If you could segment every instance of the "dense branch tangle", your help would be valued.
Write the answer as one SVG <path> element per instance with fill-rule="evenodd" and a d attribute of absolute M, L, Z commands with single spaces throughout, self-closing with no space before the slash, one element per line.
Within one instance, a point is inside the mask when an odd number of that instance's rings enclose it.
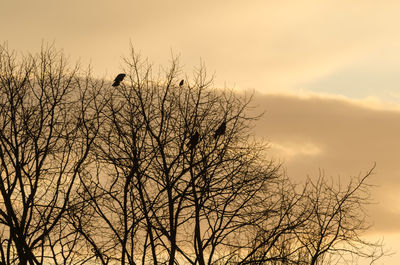
<path fill-rule="evenodd" d="M 78 67 L 69 68 L 63 55 L 52 47 L 43 48 L 39 54 L 26 56 L 21 59 L 5 46 L 0 46 L 0 157 L 1 161 L 0 170 L 1 177 L 0 184 L 1 201 L 0 210 L 0 220 L 1 238 L 0 259 L 3 264 L 40 264 L 44 262 L 44 251 L 48 245 L 47 239 L 60 222 L 68 207 L 68 201 L 74 189 L 79 171 L 87 156 L 92 139 L 81 131 L 82 124 L 77 123 L 80 109 L 87 103 L 78 93 L 77 84 L 80 82 L 77 77 Z"/>
<path fill-rule="evenodd" d="M 342 187 L 337 187 L 321 178 L 316 182 L 309 180 L 302 188 L 291 183 L 273 163 L 265 158 L 265 145 L 252 137 L 252 126 L 258 117 L 249 116 L 251 97 L 241 96 L 233 91 L 213 89 L 203 64 L 191 76 L 183 78 L 177 59 L 173 59 L 169 68 L 155 73 L 150 65 L 132 50 L 130 57 L 125 59 L 125 69 L 111 82 L 92 78 L 90 71 L 84 72 L 77 67 L 69 67 L 63 55 L 52 47 L 43 49 L 39 54 L 19 57 L 2 45 L 0 52 L 0 241 L 0 262 L 6 264 L 249 264 L 325 264 L 347 254 L 375 259 L 378 255 L 367 251 L 380 246 L 362 240 L 360 236 L 367 228 L 362 207 L 368 197 L 366 179 L 370 173 Z"/>
<path fill-rule="evenodd" d="M 96 143 L 99 165 L 103 170 L 96 187 L 99 193 L 104 194 L 99 202 L 94 206 L 106 230 L 114 232 L 108 243 L 99 248 L 110 249 L 113 244 L 119 245 L 122 250 L 120 259 L 132 262 L 139 259 L 143 262 L 150 260 L 155 264 L 168 261 L 172 264 L 180 260 L 186 263 L 197 263 L 204 264 L 224 257 L 224 242 L 230 239 L 234 240 L 243 225 L 242 221 L 258 191 L 262 189 L 267 181 L 275 178 L 275 169 L 271 164 L 261 165 L 260 161 L 262 146 L 252 142 L 248 136 L 249 122 L 256 118 L 247 117 L 245 113 L 249 100 L 239 98 L 232 92 L 217 92 L 210 89 L 204 68 L 198 69 L 192 82 L 187 81 L 185 86 L 179 86 L 179 69 L 175 60 L 163 78 L 153 79 L 151 67 L 142 65 L 137 56 L 133 55 L 128 62 L 127 78 L 122 85 L 109 92 L 108 106 L 104 111 L 105 120 L 104 127 Z M 226 134 L 214 138 L 215 131 L 224 120 L 228 122 Z M 194 146 L 188 144 L 192 135 L 199 132 L 199 142 Z M 113 218 L 119 218 L 119 222 L 113 223 Z M 105 177 L 109 181 L 101 181 Z"/>

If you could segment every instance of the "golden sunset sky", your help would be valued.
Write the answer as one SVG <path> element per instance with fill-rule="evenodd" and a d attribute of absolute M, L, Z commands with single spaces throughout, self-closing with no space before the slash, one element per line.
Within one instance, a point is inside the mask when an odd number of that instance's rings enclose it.
<path fill-rule="evenodd" d="M 39 50 L 42 43 L 53 42 L 57 48 L 62 48 L 72 61 L 80 59 L 83 66 L 91 63 L 95 76 L 112 79 L 122 69 L 122 55 L 128 55 L 130 43 L 155 65 L 168 65 L 172 53 L 179 57 L 183 69 L 189 73 L 203 60 L 210 74 L 215 73 L 215 86 L 255 91 L 255 104 L 265 113 L 255 128 L 255 133 L 269 142 L 269 155 L 274 159 L 282 162 L 289 176 L 297 181 L 310 176 L 317 176 L 321 170 L 326 176 L 339 177 L 343 180 L 366 172 L 376 161 L 376 168 L 370 182 L 377 185 L 372 195 L 377 204 L 371 206 L 369 212 L 374 223 L 370 237 L 378 239 L 385 238 L 386 248 L 399 252 L 383 260 L 378 264 L 399 264 L 400 258 L 400 100 L 400 1 L 340 0 L 290 1 L 280 0 L 248 1 L 230 0 L 210 1 L 172 0 L 168 1 L 78 0 L 61 1 L 47 0 L 0 0 L 0 41 L 21 52 L 34 52 Z"/>

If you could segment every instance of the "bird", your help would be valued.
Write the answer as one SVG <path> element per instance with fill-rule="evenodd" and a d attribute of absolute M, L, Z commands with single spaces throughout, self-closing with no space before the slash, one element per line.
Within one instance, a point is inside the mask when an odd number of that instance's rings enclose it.
<path fill-rule="evenodd" d="M 119 73 L 121 74 L 118 74 L 114 80 L 114 81 L 112 85 L 114 87 L 118 86 L 120 85 L 120 81 L 121 83 L 126 75 L 126 74 L 123 73 Z"/>
<path fill-rule="evenodd" d="M 184 83 L 184 80 L 182 79 L 179 84 L 179 87 L 182 87 Z"/>
<path fill-rule="evenodd" d="M 197 130 L 190 138 L 189 143 L 188 141 L 188 146 L 191 150 L 192 149 L 198 144 L 199 140 L 199 136 L 200 136 Z"/>
<path fill-rule="evenodd" d="M 223 135 L 225 134 L 226 130 L 226 121 L 223 121 L 216 131 L 215 131 L 214 135 L 214 139 L 217 139 L 218 136 Z"/>

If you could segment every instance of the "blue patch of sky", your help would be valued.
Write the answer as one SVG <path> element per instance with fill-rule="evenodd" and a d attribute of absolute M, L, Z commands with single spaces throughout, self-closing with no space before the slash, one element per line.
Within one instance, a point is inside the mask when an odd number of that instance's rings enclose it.
<path fill-rule="evenodd" d="M 400 104 L 400 67 L 394 67 L 392 64 L 390 68 L 380 65 L 383 67 L 360 66 L 341 69 L 312 83 L 302 84 L 302 88 L 318 93 L 324 93 L 344 96 L 353 99 L 361 99 L 369 97 L 374 97 L 384 101 Z"/>

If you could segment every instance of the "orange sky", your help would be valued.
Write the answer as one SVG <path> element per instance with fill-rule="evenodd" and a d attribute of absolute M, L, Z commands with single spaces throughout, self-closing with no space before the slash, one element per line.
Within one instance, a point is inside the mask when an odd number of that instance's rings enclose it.
<path fill-rule="evenodd" d="M 9 47 L 23 52 L 39 50 L 42 42 L 53 42 L 74 60 L 80 58 L 83 66 L 91 62 L 96 76 L 111 78 L 121 70 L 121 56 L 127 55 L 130 43 L 156 64 L 167 64 L 172 54 L 179 55 L 184 69 L 189 72 L 203 59 L 210 73 L 216 73 L 215 86 L 257 90 L 256 102 L 265 113 L 256 129 L 256 134 L 270 141 L 270 156 L 284 162 L 288 175 L 300 180 L 307 175 L 317 175 L 322 168 L 326 175 L 344 178 L 366 172 L 375 161 L 377 165 L 372 181 L 377 186 L 374 196 L 378 204 L 371 207 L 370 214 L 375 223 L 374 232 L 379 236 L 384 236 L 388 246 L 399 253 L 380 262 L 386 264 L 397 264 L 400 259 L 400 199 L 396 192 L 400 187 L 400 73 L 400 15 L 400 2 L 388 0 L 362 0 L 347 1 L 341 0 L 245 1 L 241 0 L 201 1 L 180 0 L 160 1 L 105 0 L 63 1 L 39 0 L 35 1 L 20 0 L 16 1 L 0 1 L 0 42 L 8 42 Z"/>
<path fill-rule="evenodd" d="M 400 198 L 397 193 L 400 188 L 400 169 L 399 165 L 400 149 L 399 133 L 400 129 L 400 111 L 396 110 L 385 109 L 381 106 L 374 109 L 366 106 L 363 102 L 346 99 L 342 97 L 310 95 L 301 97 L 292 95 L 279 94 L 264 95 L 258 94 L 255 98 L 255 103 L 266 112 L 257 125 L 255 133 L 265 139 L 270 143 L 267 151 L 270 156 L 283 163 L 288 175 L 294 180 L 299 182 L 307 176 L 314 177 L 318 176 L 320 171 L 326 176 L 345 181 L 348 176 L 356 176 L 364 174 L 376 163 L 376 168 L 368 183 L 376 186 L 373 191 L 372 196 L 376 204 L 369 206 L 369 214 L 374 225 L 371 230 L 374 239 L 385 238 L 386 247 L 397 252 L 400 239 Z M 399 254 L 383 259 L 381 264 L 398 264 Z"/>

